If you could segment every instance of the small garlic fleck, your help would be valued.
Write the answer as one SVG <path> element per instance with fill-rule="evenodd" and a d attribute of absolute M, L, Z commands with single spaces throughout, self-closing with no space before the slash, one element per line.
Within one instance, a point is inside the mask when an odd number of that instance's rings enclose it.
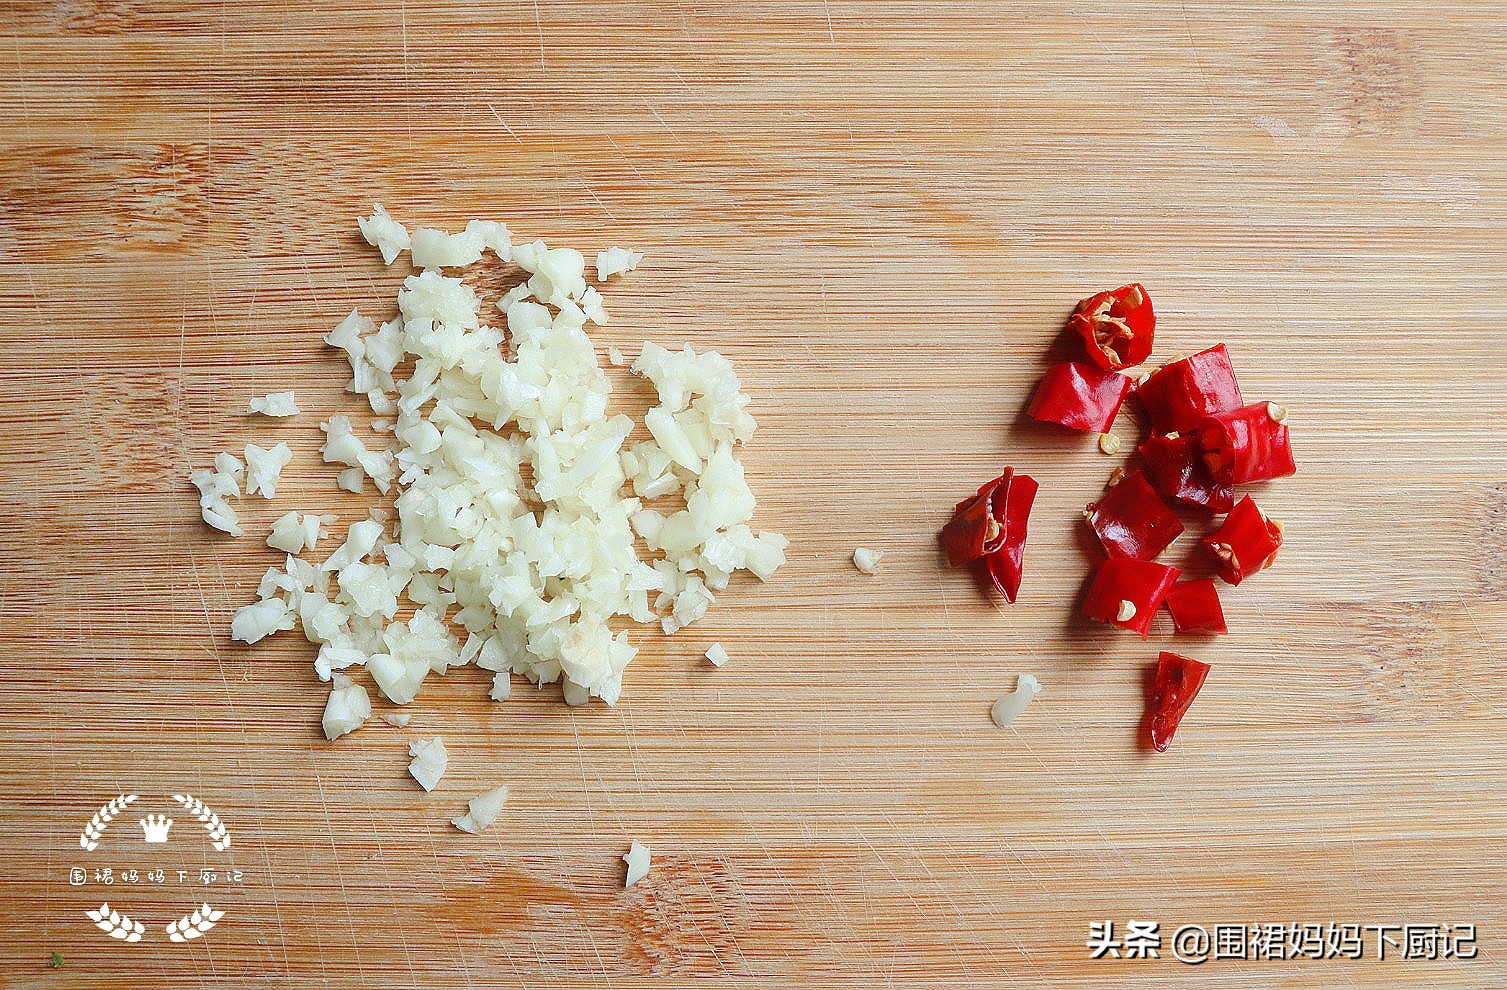
<path fill-rule="evenodd" d="M 1116 616 L 1117 621 L 1123 623 L 1131 621 L 1137 614 L 1136 606 L 1130 600 L 1121 600 L 1119 604 Z"/>
<path fill-rule="evenodd" d="M 1288 412 L 1284 407 L 1276 403 L 1267 402 L 1267 413 L 1274 422 L 1281 423 L 1287 418 Z"/>
<path fill-rule="evenodd" d="M 644 878 L 649 871 L 651 864 L 651 850 L 634 838 L 631 843 L 629 852 L 621 857 L 627 866 L 624 887 L 631 887 Z"/>
<path fill-rule="evenodd" d="M 1126 474 L 1126 469 L 1122 466 L 1116 466 L 1111 473 L 1107 482 L 1107 487 L 1113 487 L 1123 480 Z"/>
<path fill-rule="evenodd" d="M 885 552 L 860 547 L 853 551 L 852 560 L 856 569 L 865 574 L 873 575 L 877 572 L 877 568 Z"/>
<path fill-rule="evenodd" d="M 1148 372 L 1142 374 L 1135 379 L 1135 384 L 1138 388 L 1146 383 L 1152 375 Z"/>
<path fill-rule="evenodd" d="M 1121 442 L 1118 436 L 1112 433 L 1101 433 L 1098 439 L 1098 447 L 1101 452 L 1107 455 L 1113 455 L 1118 454 L 1121 449 Z"/>
<path fill-rule="evenodd" d="M 1014 691 L 999 698 L 991 708 L 991 718 L 998 727 L 1005 728 L 1019 716 L 1030 702 L 1042 689 L 1040 682 L 1032 674 L 1020 674 L 1017 679 L 1017 685 Z"/>

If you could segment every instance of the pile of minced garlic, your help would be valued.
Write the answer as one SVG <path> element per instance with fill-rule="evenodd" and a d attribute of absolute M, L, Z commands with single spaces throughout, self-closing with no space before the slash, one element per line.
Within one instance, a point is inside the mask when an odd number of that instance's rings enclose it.
<path fill-rule="evenodd" d="M 350 391 L 367 397 L 377 435 L 391 435 L 386 449 L 370 448 L 343 415 L 322 423 L 324 461 L 339 466 L 338 487 L 395 494 L 394 510 L 351 524 L 341 545 L 321 562 L 308 559 L 332 517 L 291 512 L 278 519 L 266 541 L 287 555 L 283 566 L 267 570 L 255 601 L 236 612 L 231 634 L 246 643 L 297 627 L 318 650 L 314 668 L 321 680 L 334 681 L 323 724 L 330 739 L 352 731 L 372 713 L 364 687 L 337 672 L 362 665 L 385 698 L 401 706 L 413 701 L 427 677 L 470 662 L 495 673 L 491 698 L 506 699 L 513 673 L 540 685 L 561 681 L 565 702 L 616 701 L 635 647 L 608 623 L 620 615 L 673 633 L 701 618 L 737 569 L 768 579 L 784 561 L 785 537 L 749 528 L 756 501 L 734 452 L 756 429 L 738 378 L 721 354 L 645 344 L 631 369 L 655 387 L 659 401 L 643 418 L 651 438 L 624 446 L 635 424 L 628 416 L 609 414 L 610 387 L 585 328 L 609 319 L 581 252 L 537 242 L 516 245 L 503 224 L 472 220 L 461 233 L 405 228 L 378 205 L 359 229 L 390 265 L 406 250 L 417 270 L 397 294 L 397 314 L 382 324 L 354 311 L 324 338 L 350 359 Z M 245 490 L 273 498 L 290 449 L 247 444 L 245 464 L 228 452 L 192 475 L 206 523 L 236 536 L 243 530 L 230 500 Z M 495 326 L 484 317 L 488 301 L 449 271 L 476 263 L 487 250 L 521 268 L 527 279 L 494 301 L 506 324 Z M 632 270 L 642 255 L 614 247 L 596 256 L 596 283 Z M 283 391 L 252 402 L 250 411 L 280 417 L 298 412 L 293 394 Z M 685 507 L 660 511 L 659 498 Z"/>

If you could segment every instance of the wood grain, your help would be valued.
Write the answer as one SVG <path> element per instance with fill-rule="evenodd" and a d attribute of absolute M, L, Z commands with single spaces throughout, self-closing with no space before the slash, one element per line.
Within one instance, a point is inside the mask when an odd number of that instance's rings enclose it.
<path fill-rule="evenodd" d="M 1507 5 L 1496 3 L 727 3 L 264 3 L 8 0 L 0 84 L 0 375 L 0 715 L 0 984 L 19 987 L 948 986 L 1486 987 L 1507 985 L 1503 734 L 1507 708 L 1507 353 L 1504 349 Z M 401 279 L 358 240 L 351 220 L 376 199 L 409 223 L 504 218 L 516 231 L 590 249 L 628 243 L 650 260 L 611 291 L 602 345 L 693 342 L 727 352 L 753 393 L 761 430 L 746 456 L 763 523 L 793 538 L 791 565 L 772 584 L 737 583 L 702 624 L 670 640 L 645 633 L 621 705 L 567 710 L 549 690 L 493 706 L 473 670 L 425 687 L 408 730 L 375 723 L 332 747 L 317 736 L 322 695 L 300 642 L 231 645 L 225 628 L 273 555 L 254 540 L 221 540 L 198 522 L 186 472 L 223 448 L 286 438 L 298 452 L 275 503 L 244 502 L 253 533 L 293 506 L 360 518 L 370 501 L 336 493 L 317 455 L 319 419 L 356 408 L 320 335 L 354 305 L 381 314 Z M 1086 569 L 1076 515 L 1113 466 L 1084 439 L 1024 423 L 1020 412 L 1066 311 L 1080 295 L 1133 277 L 1151 286 L 1161 318 L 1157 360 L 1227 340 L 1248 394 L 1290 405 L 1301 473 L 1260 493 L 1289 534 L 1280 565 L 1226 596 L 1233 634 L 1216 642 L 1133 641 L 1074 618 Z M 100 889 L 67 885 L 82 822 L 120 791 L 197 794 L 231 822 L 243 887 L 224 891 L 227 919 L 195 944 L 111 944 L 81 916 Z M 1089 921 L 1476 923 L 1480 957 L 1446 962 L 1088 960 Z M 939 559 L 934 535 L 952 501 L 1009 462 L 1042 480 L 1020 603 L 995 608 Z M 1144 665 L 1173 645 L 1216 669 L 1171 753 L 1152 757 L 1135 745 Z M 455 754 L 445 782 L 427 797 L 403 773 L 407 741 L 436 733 Z M 470 795 L 501 780 L 514 795 L 499 826 L 473 839 L 446 824 Z M 1047 690 L 1008 732 L 991 727 L 988 706 L 1026 670 Z M 247 397 L 292 386 L 308 412 L 284 424 L 246 419 Z M 625 893 L 619 857 L 634 836 L 655 849 L 649 880 Z M 153 917 L 196 893 L 113 891 Z M 880 577 L 859 576 L 845 560 L 856 544 L 888 551 Z M 99 854 L 131 855 L 129 812 Z M 720 671 L 696 659 L 716 639 L 734 656 Z"/>

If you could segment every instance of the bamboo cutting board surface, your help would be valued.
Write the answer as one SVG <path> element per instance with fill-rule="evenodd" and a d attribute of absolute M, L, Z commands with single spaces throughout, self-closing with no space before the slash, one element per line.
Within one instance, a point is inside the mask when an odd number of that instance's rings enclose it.
<path fill-rule="evenodd" d="M 1489 987 L 1507 984 L 1503 738 L 1507 711 L 1507 353 L 1504 349 L 1507 5 L 1491 3 L 536 3 L 232 3 L 10 0 L 0 81 L 0 320 L 5 388 L 0 463 L 1 984 L 18 987 L 385 986 Z M 425 684 L 407 730 L 377 721 L 331 746 L 318 735 L 323 694 L 296 633 L 247 648 L 228 641 L 228 621 L 276 554 L 200 524 L 186 474 L 221 450 L 285 439 L 297 450 L 276 501 L 241 501 L 252 535 L 293 507 L 359 519 L 376 500 L 339 493 L 317 452 L 326 415 L 361 410 L 320 336 L 354 306 L 383 319 L 406 268 L 385 269 L 353 228 L 375 200 L 409 224 L 502 218 L 519 234 L 584 248 L 633 245 L 649 260 L 611 289 L 601 343 L 714 346 L 735 360 L 761 426 L 745 457 L 762 524 L 791 536 L 791 563 L 768 585 L 738 580 L 704 622 L 671 639 L 643 630 L 621 704 L 568 709 L 551 689 L 488 703 L 484 676 L 466 668 Z M 1083 437 L 1032 425 L 1020 412 L 1075 299 L 1134 278 L 1147 283 L 1159 308 L 1158 361 L 1226 340 L 1247 394 L 1290 406 L 1300 474 L 1257 493 L 1288 530 L 1280 564 L 1224 596 L 1233 632 L 1217 642 L 1116 634 L 1075 617 L 1090 560 L 1077 514 L 1114 466 Z M 1177 961 L 1088 958 L 1090 922 L 1185 924 L 1477 925 L 1475 960 Z M 940 558 L 934 539 L 953 502 L 1009 463 L 1041 480 L 1019 604 L 996 607 Z M 1168 647 L 1208 660 L 1215 670 L 1169 754 L 1137 747 L 1144 668 Z M 243 876 L 241 884 L 69 885 L 68 869 L 184 861 Z M 436 735 L 452 750 L 451 772 L 426 796 L 405 775 L 407 742 Z M 501 781 L 513 791 L 498 825 L 476 838 L 448 826 L 470 795 Z M 136 945 L 111 942 L 83 916 L 103 899 L 158 926 Z M 987 710 L 1026 671 L 1046 690 L 1010 730 L 993 728 Z M 227 916 L 201 939 L 171 944 L 160 925 L 210 899 Z M 198 796 L 231 828 L 232 847 L 218 853 L 169 794 Z M 281 423 L 241 415 L 249 396 L 294 387 L 305 414 Z M 119 793 L 141 795 L 90 853 L 77 840 L 91 813 Z M 625 892 L 620 857 L 634 837 L 653 847 L 654 871 Z M 177 812 L 169 845 L 144 847 L 137 817 Z M 886 551 L 880 576 L 860 576 L 846 559 L 859 544 Z M 613 372 L 624 409 L 643 408 L 640 386 Z M 698 657 L 715 640 L 734 658 L 718 671 Z"/>

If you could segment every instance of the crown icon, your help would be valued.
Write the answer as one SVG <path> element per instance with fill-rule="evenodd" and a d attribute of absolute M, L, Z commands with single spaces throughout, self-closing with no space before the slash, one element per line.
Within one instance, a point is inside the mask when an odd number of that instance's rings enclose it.
<path fill-rule="evenodd" d="M 155 815 L 149 815 L 145 818 L 138 821 L 144 832 L 144 842 L 154 844 L 159 844 L 168 842 L 168 833 L 174 821 L 161 814 Z"/>

